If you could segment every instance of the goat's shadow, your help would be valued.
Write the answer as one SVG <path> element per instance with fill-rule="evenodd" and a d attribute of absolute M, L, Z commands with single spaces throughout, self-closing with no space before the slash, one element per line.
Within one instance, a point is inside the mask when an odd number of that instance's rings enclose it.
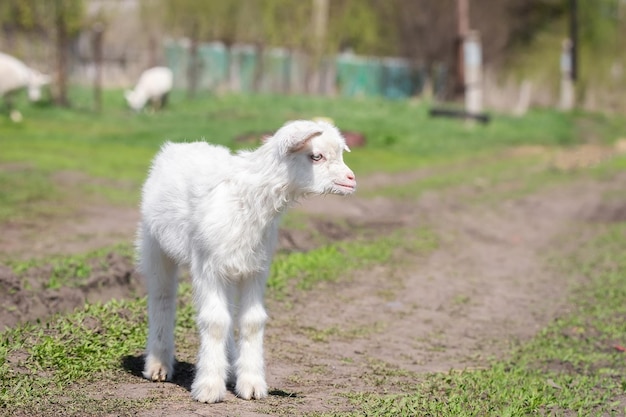
<path fill-rule="evenodd" d="M 182 361 L 183 362 L 177 361 L 175 365 L 175 371 L 172 380 L 167 382 L 180 386 L 188 391 L 191 391 L 191 387 L 195 372 L 194 364 Z M 138 377 L 143 378 L 144 356 L 142 355 L 128 355 L 123 357 L 122 362 L 122 367 L 129 373 Z"/>
<path fill-rule="evenodd" d="M 173 379 L 168 382 L 177 385 L 185 389 L 190 392 L 195 373 L 195 365 L 188 362 L 184 362 L 177 361 L 175 367 L 175 371 Z M 129 373 L 143 379 L 144 355 L 128 355 L 122 358 L 122 367 Z M 298 398 L 302 396 L 301 394 L 293 392 L 289 392 L 278 389 L 273 389 L 269 391 L 269 396 L 279 397 Z M 234 388 L 235 387 L 230 385 L 226 388 L 235 395 L 236 395 Z"/>

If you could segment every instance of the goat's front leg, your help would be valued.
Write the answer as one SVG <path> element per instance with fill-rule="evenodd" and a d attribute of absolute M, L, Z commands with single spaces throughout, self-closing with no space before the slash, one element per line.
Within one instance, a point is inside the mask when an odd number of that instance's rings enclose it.
<path fill-rule="evenodd" d="M 197 311 L 197 322 L 200 338 L 200 346 L 196 368 L 196 374 L 191 389 L 192 397 L 200 402 L 213 403 L 222 401 L 226 394 L 226 382 L 229 370 L 228 351 L 232 323 L 229 307 L 232 303 L 232 291 L 227 281 L 214 276 L 204 276 L 194 275 L 194 294 Z"/>
<path fill-rule="evenodd" d="M 241 300 L 239 318 L 239 354 L 236 364 L 236 392 L 239 397 L 246 399 L 258 399 L 266 397 L 268 393 L 264 370 L 263 347 L 263 340 L 264 328 L 267 316 L 263 303 L 266 277 L 242 280 L 239 285 Z"/>

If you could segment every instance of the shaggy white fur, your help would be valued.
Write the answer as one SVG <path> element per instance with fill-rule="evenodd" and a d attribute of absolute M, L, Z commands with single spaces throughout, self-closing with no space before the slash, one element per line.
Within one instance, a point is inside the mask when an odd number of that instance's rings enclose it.
<path fill-rule="evenodd" d="M 213 404 L 224 399 L 227 382 L 234 384 L 236 395 L 245 399 L 267 397 L 263 353 L 263 333 L 267 316 L 263 301 L 265 286 L 277 240 L 279 219 L 288 207 L 302 197 L 330 193 L 345 195 L 353 193 L 356 187 L 355 175 L 343 162 L 343 150 L 349 151 L 344 139 L 336 127 L 326 122 L 295 121 L 286 124 L 256 150 L 231 153 L 227 148 L 202 142 L 180 144 L 166 143 L 154 161 L 143 191 L 138 239 L 139 268 L 147 280 L 148 296 L 149 330 L 144 376 L 155 381 L 171 380 L 174 369 L 174 330 L 178 265 L 189 264 L 192 277 L 200 345 L 192 391 L 193 399 Z M 239 340 L 234 341 L 233 330 L 238 324 Z"/>

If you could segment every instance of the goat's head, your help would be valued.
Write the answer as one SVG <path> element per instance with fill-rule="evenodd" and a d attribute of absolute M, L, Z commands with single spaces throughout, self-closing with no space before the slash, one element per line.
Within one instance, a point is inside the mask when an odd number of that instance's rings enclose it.
<path fill-rule="evenodd" d="M 143 108 L 147 100 L 146 94 L 136 88 L 135 90 L 125 90 L 124 95 L 126 101 L 130 108 L 138 112 Z"/>
<path fill-rule="evenodd" d="M 350 151 L 338 129 L 330 123 L 309 121 L 294 121 L 286 124 L 270 139 L 278 145 L 278 149 L 281 158 L 285 158 L 288 162 L 290 179 L 297 192 L 301 194 L 333 194 L 348 195 L 353 193 L 357 187 L 354 172 L 343 162 L 343 151 Z"/>
<path fill-rule="evenodd" d="M 41 73 L 35 70 L 31 70 L 29 74 L 28 83 L 28 89 L 27 89 L 29 100 L 32 102 L 36 102 L 40 100 L 42 95 L 41 92 L 41 88 L 51 83 L 51 77 L 47 75 Z"/>

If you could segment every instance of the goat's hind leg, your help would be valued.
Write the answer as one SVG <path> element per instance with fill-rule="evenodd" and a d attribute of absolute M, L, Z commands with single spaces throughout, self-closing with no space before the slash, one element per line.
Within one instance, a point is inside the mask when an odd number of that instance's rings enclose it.
<path fill-rule="evenodd" d="M 143 374 L 145 378 L 155 381 L 162 381 L 171 380 L 174 372 L 174 334 L 177 287 L 178 281 L 177 277 L 178 269 L 177 264 L 163 252 L 157 242 L 144 232 L 140 244 L 140 268 L 146 280 L 148 293 L 148 304 L 149 330 L 145 363 Z"/>

